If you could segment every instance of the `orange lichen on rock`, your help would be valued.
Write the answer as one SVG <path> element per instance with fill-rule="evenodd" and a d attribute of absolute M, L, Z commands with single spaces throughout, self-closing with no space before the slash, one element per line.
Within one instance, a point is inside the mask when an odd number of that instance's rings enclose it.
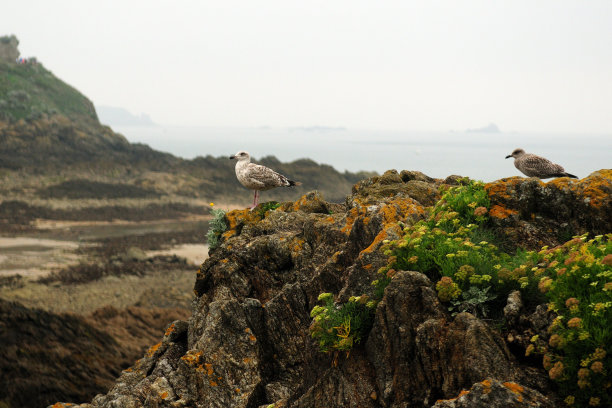
<path fill-rule="evenodd" d="M 501 219 L 505 219 L 516 214 L 518 214 L 518 211 L 504 207 L 500 205 L 493 205 L 490 210 L 489 212 L 489 216 Z"/>
<path fill-rule="evenodd" d="M 498 197 L 503 200 L 508 200 L 512 198 L 511 193 L 516 190 L 516 186 L 525 180 L 520 177 L 512 177 L 510 178 L 506 178 L 490 183 L 485 184 L 484 187 L 490 197 Z"/>
<path fill-rule="evenodd" d="M 164 399 L 168 398 L 168 394 L 169 396 L 168 392 L 165 391 L 160 394 L 160 398 L 166 400 Z"/>
<path fill-rule="evenodd" d="M 608 203 L 611 199 L 612 185 L 612 170 L 601 170 L 582 180 L 580 184 L 584 184 L 584 188 L 581 193 L 585 200 L 588 200 L 589 205 L 596 208 L 600 207 L 607 201 Z"/>
<path fill-rule="evenodd" d="M 169 336 L 175 329 L 175 326 L 173 322 L 167 329 L 165 332 L 165 336 Z"/>
<path fill-rule="evenodd" d="M 309 198 L 306 196 L 308 195 L 303 195 L 300 199 L 293 203 L 292 209 L 296 212 L 300 210 L 301 208 L 302 207 L 307 205 L 309 201 Z"/>
<path fill-rule="evenodd" d="M 148 357 L 152 357 L 155 353 L 160 347 L 161 346 L 161 342 L 150 347 L 147 351 L 147 355 Z"/>
<path fill-rule="evenodd" d="M 411 200 L 401 199 L 395 199 L 382 206 L 379 211 L 382 216 L 382 229 L 367 248 L 361 251 L 361 254 L 369 253 L 377 249 L 382 242 L 386 239 L 396 237 L 401 235 L 402 230 L 398 223 L 401 221 L 405 221 L 409 216 L 416 215 L 422 216 L 425 212 L 424 207 L 416 204 Z"/>
<path fill-rule="evenodd" d="M 394 230 L 395 233 L 399 235 L 401 233 L 401 229 L 398 225 L 394 225 L 380 231 L 368 247 L 361 251 L 360 254 L 370 253 L 378 248 L 379 244 L 383 241 L 388 238 L 388 231 Z"/>
<path fill-rule="evenodd" d="M 520 385 L 513 382 L 504 382 L 503 385 L 507 388 L 511 390 L 513 392 L 517 394 L 522 394 L 524 391 L 524 387 Z"/>
<path fill-rule="evenodd" d="M 200 351 L 189 350 L 185 355 L 181 357 L 181 360 L 185 361 L 187 364 L 192 365 L 196 365 L 199 363 L 203 353 L 200 349 Z"/>
<path fill-rule="evenodd" d="M 486 379 L 487 380 L 483 380 L 481 383 L 483 386 L 483 394 L 487 394 L 491 392 L 491 385 L 492 387 L 491 381 Z"/>
<path fill-rule="evenodd" d="M 235 210 L 228 212 L 225 216 L 228 223 L 228 229 L 222 235 L 225 240 L 237 234 L 237 226 L 242 223 L 254 217 L 253 212 L 248 209 L 244 209 L 242 210 Z"/>
<path fill-rule="evenodd" d="M 340 230 L 347 235 L 349 235 L 357 218 L 361 217 L 365 217 L 367 213 L 367 208 L 363 207 L 355 207 L 350 210 L 346 219 L 346 225 Z"/>

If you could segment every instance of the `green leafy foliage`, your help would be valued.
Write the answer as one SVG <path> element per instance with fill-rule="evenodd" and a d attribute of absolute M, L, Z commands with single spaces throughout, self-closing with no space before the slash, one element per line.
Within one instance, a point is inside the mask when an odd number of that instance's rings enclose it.
<path fill-rule="evenodd" d="M 318 299 L 323 305 L 314 307 L 310 315 L 314 319 L 310 327 L 311 336 L 317 340 L 321 352 L 342 351 L 350 351 L 354 345 L 360 343 L 370 330 L 372 325 L 373 318 L 373 312 L 376 302 L 369 300 L 367 296 L 363 295 L 359 297 L 351 297 L 348 302 L 338 305 L 334 303 L 333 295 L 330 293 L 322 293 Z"/>
<path fill-rule="evenodd" d="M 476 315 L 480 315 L 486 318 L 488 311 L 487 302 L 496 298 L 498 296 L 488 293 L 490 286 L 483 289 L 473 286 L 471 286 L 468 290 L 461 293 L 462 300 L 452 300 L 451 302 L 452 306 L 448 310 L 453 312 L 453 316 L 461 312 L 468 312 Z"/>
<path fill-rule="evenodd" d="M 228 226 L 226 222 L 225 216 L 226 212 L 222 209 L 213 207 L 211 210 L 212 218 L 209 222 L 209 228 L 206 236 L 210 251 L 214 249 L 219 245 L 221 235 L 227 230 Z"/>
<path fill-rule="evenodd" d="M 494 295 L 481 296 L 492 288 L 496 294 L 506 283 L 498 279 L 497 272 L 508 255 L 502 253 L 495 244 L 481 238 L 486 237 L 495 238 L 485 227 L 490 201 L 482 183 L 475 181 L 465 181 L 463 185 L 448 189 L 432 210 L 428 218 L 404 229 L 404 236 L 399 240 L 387 243 L 383 248 L 384 253 L 390 257 L 390 263 L 379 271 L 379 278 L 373 282 L 377 296 L 381 296 L 395 270 L 415 270 L 423 272 L 437 283 L 439 297 L 443 302 L 455 301 L 464 291 L 468 294 L 452 308 L 456 310 L 469 310 L 481 316 L 487 311 L 486 303 L 498 297 Z"/>
<path fill-rule="evenodd" d="M 559 247 L 550 249 L 545 248 L 536 255 L 539 267 L 533 272 L 539 276 L 538 288 L 549 299 L 549 308 L 558 315 L 549 329 L 550 337 L 547 344 L 538 347 L 538 351 L 544 354 L 543 362 L 544 368 L 548 370 L 550 378 L 558 382 L 570 405 L 579 407 L 594 406 L 612 406 L 612 328 L 610 324 L 612 320 L 612 234 L 587 240 L 587 236 L 577 237 Z"/>

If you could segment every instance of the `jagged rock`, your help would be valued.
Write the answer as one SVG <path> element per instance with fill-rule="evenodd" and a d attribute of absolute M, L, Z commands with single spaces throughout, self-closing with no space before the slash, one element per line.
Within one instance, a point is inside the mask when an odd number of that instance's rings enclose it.
<path fill-rule="evenodd" d="M 527 248 L 539 250 L 544 245 L 555 246 L 564 242 L 573 236 L 589 232 L 593 234 L 604 234 L 612 231 L 612 169 L 596 171 L 584 179 L 577 180 L 566 178 L 558 178 L 545 183 L 536 178 L 510 177 L 486 184 L 485 188 L 488 192 L 491 200 L 490 214 L 493 225 L 507 237 L 508 241 Z"/>
<path fill-rule="evenodd" d="M 514 377 L 511 357 L 502 340 L 481 321 L 468 313 L 461 313 L 452 321 L 440 303 L 429 279 L 423 274 L 416 272 L 398 272 L 386 289 L 383 299 L 377 308 L 375 321 L 366 346 L 369 358 L 375 367 L 377 385 L 385 406 L 401 406 L 406 403 L 410 406 L 416 406 L 458 393 L 463 388 L 489 375 L 504 379 Z"/>
<path fill-rule="evenodd" d="M 506 408 L 510 407 L 517 408 L 555 408 L 557 405 L 537 391 L 513 382 L 504 382 L 487 377 L 484 381 L 474 384 L 469 391 L 462 391 L 457 397 L 450 399 L 437 401 L 431 408 Z"/>

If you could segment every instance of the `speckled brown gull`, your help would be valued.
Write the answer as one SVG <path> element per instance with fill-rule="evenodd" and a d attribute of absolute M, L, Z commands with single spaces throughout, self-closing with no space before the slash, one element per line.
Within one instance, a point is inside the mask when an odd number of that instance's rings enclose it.
<path fill-rule="evenodd" d="M 302 183 L 293 181 L 269 168 L 264 166 L 255 164 L 250 162 L 250 156 L 248 152 L 244 151 L 240 151 L 229 158 L 237 160 L 235 170 L 238 181 L 245 187 L 255 191 L 252 208 L 258 205 L 259 191 L 264 191 L 278 187 L 288 187 L 300 185 Z"/>
<path fill-rule="evenodd" d="M 562 166 L 553 163 L 547 159 L 536 155 L 527 153 L 522 148 L 517 148 L 510 155 L 506 156 L 506 159 L 511 157 L 515 158 L 514 163 L 515 167 L 524 174 L 529 177 L 536 177 L 543 179 L 554 177 L 564 177 L 577 178 L 577 177 L 566 172 Z"/>

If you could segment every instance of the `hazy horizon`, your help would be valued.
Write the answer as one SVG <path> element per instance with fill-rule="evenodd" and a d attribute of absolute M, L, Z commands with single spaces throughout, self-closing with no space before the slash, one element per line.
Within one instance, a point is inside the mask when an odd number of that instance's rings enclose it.
<path fill-rule="evenodd" d="M 22 0 L 7 7 L 0 16 L 1 35 L 17 35 L 22 57 L 36 56 L 54 74 L 86 95 L 97 105 L 122 107 L 136 115 L 145 113 L 158 123 L 188 126 L 288 127 L 321 126 L 387 130 L 432 131 L 464 130 L 494 124 L 509 132 L 612 133 L 612 115 L 608 114 L 612 87 L 612 2 L 564 0 L 489 2 L 483 0 L 416 2 L 392 1 L 382 3 L 369 1 L 303 2 L 279 0 L 257 3 L 240 0 L 230 2 L 194 1 L 169 2 L 136 0 L 118 1 Z"/>

